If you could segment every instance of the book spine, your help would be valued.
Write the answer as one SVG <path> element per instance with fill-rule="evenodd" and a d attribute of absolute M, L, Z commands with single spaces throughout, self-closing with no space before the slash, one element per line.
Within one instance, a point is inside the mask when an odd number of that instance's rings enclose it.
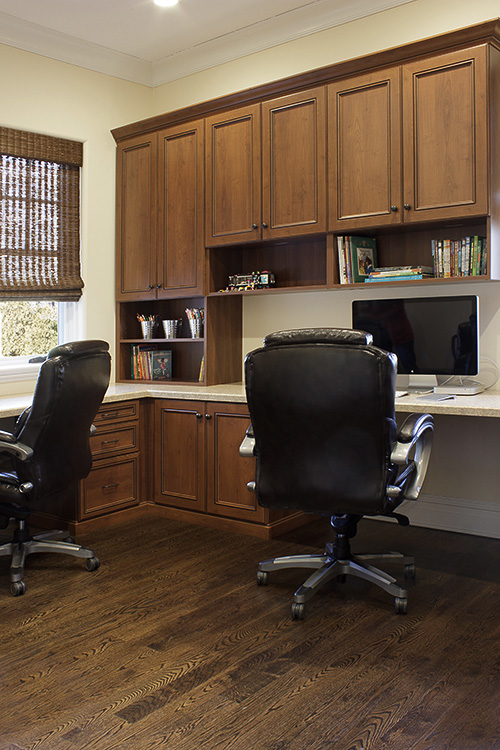
<path fill-rule="evenodd" d="M 433 277 L 429 274 L 412 274 L 408 275 L 393 276 L 395 275 L 388 276 L 370 277 L 365 279 L 365 283 L 389 281 L 396 281 L 419 280 Z"/>

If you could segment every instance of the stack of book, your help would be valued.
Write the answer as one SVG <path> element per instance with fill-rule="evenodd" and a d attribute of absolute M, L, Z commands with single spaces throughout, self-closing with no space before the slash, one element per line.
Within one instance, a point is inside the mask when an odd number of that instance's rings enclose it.
<path fill-rule="evenodd" d="M 367 279 L 370 273 L 376 265 L 377 260 L 376 245 L 375 239 L 370 237 L 352 236 L 344 236 L 338 235 L 337 242 L 339 266 L 339 276 L 341 284 L 362 283 Z"/>
<path fill-rule="evenodd" d="M 373 269 L 365 280 L 365 282 L 398 281 L 410 281 L 419 280 L 427 278 L 432 278 L 434 274 L 432 266 L 416 265 L 407 265 L 405 266 L 383 267 Z"/>
<path fill-rule="evenodd" d="M 140 344 L 131 346 L 131 371 L 132 379 L 151 380 L 168 380 L 172 379 L 172 350 L 166 350 L 158 351 L 155 344 Z"/>
<path fill-rule="evenodd" d="M 487 243 L 486 238 L 477 236 L 468 236 L 458 240 L 444 239 L 431 240 L 431 246 L 434 263 L 435 276 L 443 278 L 462 276 L 478 276 L 487 274 Z"/>

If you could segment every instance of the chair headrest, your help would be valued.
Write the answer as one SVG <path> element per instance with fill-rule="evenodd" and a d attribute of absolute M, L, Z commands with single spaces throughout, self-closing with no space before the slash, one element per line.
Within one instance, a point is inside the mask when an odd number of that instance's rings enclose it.
<path fill-rule="evenodd" d="M 264 340 L 264 347 L 278 346 L 289 344 L 304 344 L 308 343 L 313 344 L 320 343 L 331 344 L 354 345 L 360 346 L 372 344 L 373 338 L 371 334 L 360 330 L 335 328 L 307 328 L 303 329 L 299 329 L 275 332 L 267 335 Z"/>
<path fill-rule="evenodd" d="M 69 342 L 57 346 L 53 348 L 48 352 L 47 357 L 49 359 L 60 356 L 66 357 L 84 354 L 86 355 L 90 354 L 108 352 L 109 348 L 109 344 L 107 342 L 99 340 L 84 340 L 82 341 Z"/>

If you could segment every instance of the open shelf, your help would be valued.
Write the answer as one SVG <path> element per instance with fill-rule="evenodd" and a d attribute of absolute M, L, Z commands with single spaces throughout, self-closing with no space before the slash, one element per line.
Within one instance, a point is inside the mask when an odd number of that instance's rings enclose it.
<path fill-rule="evenodd" d="M 329 285 L 329 275 L 327 246 L 329 241 L 327 234 L 318 237 L 236 246 L 213 247 L 207 250 L 207 290 L 209 295 L 225 291 L 230 275 L 250 273 L 256 271 L 267 271 L 275 275 L 276 282 L 273 288 L 261 290 L 250 291 L 264 293 L 307 288 L 312 289 L 325 288 Z M 241 294 L 242 292 L 232 292 L 229 294 Z"/>

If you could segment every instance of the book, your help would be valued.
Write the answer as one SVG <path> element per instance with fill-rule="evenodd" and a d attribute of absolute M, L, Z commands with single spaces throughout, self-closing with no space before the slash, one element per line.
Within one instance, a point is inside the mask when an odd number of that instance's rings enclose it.
<path fill-rule="evenodd" d="M 421 265 L 415 266 L 383 267 L 373 269 L 368 276 L 373 277 L 396 277 L 404 275 L 416 275 L 418 274 L 433 275 L 433 267 Z"/>
<path fill-rule="evenodd" d="M 433 278 L 433 274 L 406 274 L 408 275 L 388 276 L 383 276 L 369 277 L 365 278 L 365 283 L 375 282 L 392 281 L 411 281 L 424 279 L 429 278 Z"/>
<path fill-rule="evenodd" d="M 152 352 L 151 366 L 152 370 L 151 377 L 154 380 L 172 380 L 172 350 L 163 350 L 161 351 Z"/>
<path fill-rule="evenodd" d="M 349 235 L 345 238 L 348 244 L 350 261 L 349 264 L 352 275 L 352 283 L 363 283 L 370 273 L 376 267 L 377 263 L 376 240 L 374 238 Z"/>

